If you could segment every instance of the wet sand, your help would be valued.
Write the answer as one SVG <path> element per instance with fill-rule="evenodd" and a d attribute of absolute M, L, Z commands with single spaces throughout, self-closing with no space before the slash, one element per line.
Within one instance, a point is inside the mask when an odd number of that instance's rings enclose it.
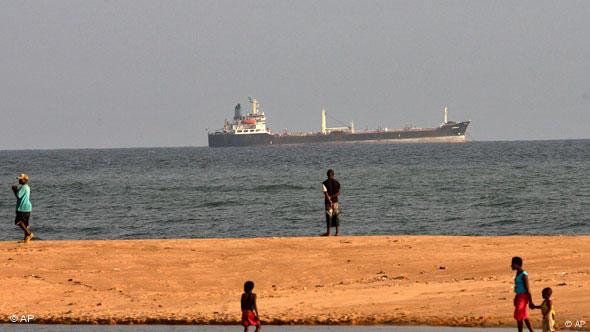
<path fill-rule="evenodd" d="M 377 236 L 373 237 L 147 240 L 73 241 L 34 241 L 28 244 L 0 241 L 0 283 L 2 290 L 0 301 L 0 321 L 8 322 L 11 314 L 34 315 L 36 323 L 236 324 L 240 318 L 239 299 L 243 282 L 250 279 L 255 281 L 263 322 L 271 324 L 393 324 L 488 327 L 513 327 L 512 310 L 512 272 L 509 267 L 511 257 L 518 254 L 525 259 L 525 269 L 529 271 L 534 300 L 540 304 L 540 292 L 543 287 L 553 287 L 558 326 L 563 327 L 565 321 L 590 320 L 590 236 L 570 237 L 458 237 L 436 236 Z M 531 315 L 536 325 L 540 328 L 541 311 L 535 310 Z"/>

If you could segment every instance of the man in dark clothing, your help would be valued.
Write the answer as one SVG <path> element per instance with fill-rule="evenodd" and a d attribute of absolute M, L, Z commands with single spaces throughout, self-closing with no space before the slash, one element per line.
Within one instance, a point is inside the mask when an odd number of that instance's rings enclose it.
<path fill-rule="evenodd" d="M 324 181 L 322 186 L 322 190 L 324 194 L 325 202 L 325 208 L 327 228 L 326 233 L 322 236 L 330 236 L 331 228 L 335 226 L 336 230 L 335 237 L 340 235 L 339 229 L 340 223 L 339 217 L 340 211 L 339 206 L 338 199 L 340 192 L 340 185 L 338 181 L 334 179 L 335 174 L 333 170 L 329 169 L 327 172 L 328 179 Z"/>

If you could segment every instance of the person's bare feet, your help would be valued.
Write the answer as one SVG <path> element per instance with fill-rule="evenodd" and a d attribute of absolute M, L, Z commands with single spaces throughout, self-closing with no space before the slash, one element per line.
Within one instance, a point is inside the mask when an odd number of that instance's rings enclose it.
<path fill-rule="evenodd" d="M 330 236 L 330 233 L 324 233 L 320 236 L 326 237 Z"/>
<path fill-rule="evenodd" d="M 23 242 L 27 243 L 31 240 L 33 239 L 33 233 L 31 233 L 25 237 L 23 241 Z"/>
<path fill-rule="evenodd" d="M 340 236 L 340 233 L 337 233 L 333 236 Z"/>

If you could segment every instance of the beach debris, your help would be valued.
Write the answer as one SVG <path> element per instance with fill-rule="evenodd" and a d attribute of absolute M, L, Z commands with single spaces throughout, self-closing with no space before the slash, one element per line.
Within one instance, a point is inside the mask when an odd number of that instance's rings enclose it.
<path fill-rule="evenodd" d="M 403 275 L 400 275 L 395 277 L 391 278 L 394 280 L 408 280 L 408 278 L 407 277 Z"/>
<path fill-rule="evenodd" d="M 444 266 L 439 266 L 439 270 L 444 270 L 447 268 Z"/>
<path fill-rule="evenodd" d="M 555 286 L 564 286 L 568 285 L 564 282 L 562 283 L 560 283 Z"/>

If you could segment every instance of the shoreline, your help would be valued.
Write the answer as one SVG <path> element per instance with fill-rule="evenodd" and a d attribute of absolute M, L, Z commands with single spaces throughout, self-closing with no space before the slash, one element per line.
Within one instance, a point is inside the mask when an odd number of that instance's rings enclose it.
<path fill-rule="evenodd" d="M 481 327 L 513 327 L 515 323 L 512 317 L 512 272 L 509 267 L 511 257 L 517 255 L 524 257 L 524 267 L 529 272 L 534 303 L 541 304 L 540 292 L 543 287 L 553 287 L 558 327 L 563 328 L 565 320 L 590 322 L 590 236 L 392 236 L 297 237 L 232 239 L 112 240 L 45 240 L 22 244 L 11 241 L 0 242 L 0 283 L 8 286 L 0 300 L 0 321 L 8 323 L 10 314 L 35 315 L 34 323 L 57 324 L 183 324 L 232 325 L 240 323 L 239 299 L 244 281 L 254 280 L 263 324 L 278 325 L 410 325 Z M 535 326 L 540 328 L 541 310 L 534 310 L 529 313 Z"/>

